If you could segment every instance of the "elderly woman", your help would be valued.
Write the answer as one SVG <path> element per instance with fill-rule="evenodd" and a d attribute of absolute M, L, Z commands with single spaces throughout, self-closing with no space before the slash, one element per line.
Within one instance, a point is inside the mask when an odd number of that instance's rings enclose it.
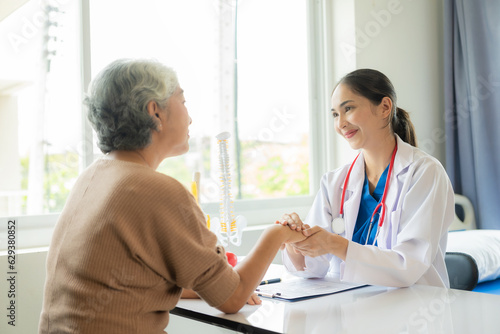
<path fill-rule="evenodd" d="M 209 304 L 226 313 L 236 313 L 251 296 L 283 242 L 296 242 L 304 239 L 303 234 L 280 225 L 270 225 L 245 260 L 234 269 L 227 263 L 224 249 L 216 244 L 216 236 L 206 228 L 204 216 L 194 198 L 181 183 L 170 177 L 154 171 L 165 158 L 183 154 L 188 150 L 188 129 L 191 119 L 185 106 L 184 95 L 173 70 L 155 61 L 143 60 L 118 60 L 109 65 L 93 81 L 86 102 L 89 112 L 88 116 L 98 136 L 99 146 L 105 156 L 95 162 L 82 173 L 74 186 L 56 226 L 48 254 L 45 293 L 39 328 L 39 333 L 163 333 L 168 323 L 170 310 L 174 308 L 184 289 L 192 289 Z"/>

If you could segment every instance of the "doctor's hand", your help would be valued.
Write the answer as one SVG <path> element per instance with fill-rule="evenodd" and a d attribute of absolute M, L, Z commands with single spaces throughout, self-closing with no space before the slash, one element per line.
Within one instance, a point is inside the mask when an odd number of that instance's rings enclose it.
<path fill-rule="evenodd" d="M 284 226 L 289 226 L 290 229 L 297 231 L 302 231 L 306 229 L 310 228 L 310 226 L 306 224 L 304 224 L 297 213 L 294 212 L 290 214 L 284 214 L 281 219 L 276 221 L 276 224 L 280 224 Z"/>
<path fill-rule="evenodd" d="M 284 249 L 286 245 L 289 245 L 300 241 L 305 240 L 306 236 L 303 234 L 302 229 L 300 230 L 295 229 L 291 228 L 286 228 L 285 230 L 289 231 L 289 235 L 290 237 L 285 240 L 282 244 L 280 248 L 282 250 Z M 287 222 L 276 221 L 275 224 L 281 225 L 285 227 L 288 225 Z M 307 227 L 309 226 L 307 225 L 303 225 Z"/>
<path fill-rule="evenodd" d="M 315 227 L 305 229 L 303 232 L 307 239 L 293 244 L 294 250 L 300 252 L 303 256 L 317 257 L 328 253 L 336 256 L 345 261 L 348 245 L 348 240 L 334 233 L 332 233 L 318 226 L 313 226 Z"/>

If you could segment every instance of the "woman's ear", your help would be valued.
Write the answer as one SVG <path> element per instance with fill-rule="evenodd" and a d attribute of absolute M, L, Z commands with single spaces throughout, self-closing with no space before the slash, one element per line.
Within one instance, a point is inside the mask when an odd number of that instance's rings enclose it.
<path fill-rule="evenodd" d="M 390 116 L 392 109 L 393 106 L 392 101 L 389 97 L 384 97 L 379 105 L 379 107 L 381 111 L 381 113 L 384 119 Z"/>
<path fill-rule="evenodd" d="M 160 120 L 161 115 L 161 111 L 158 105 L 155 101 L 150 101 L 149 103 L 148 101 L 147 108 L 148 114 L 155 120 L 157 124 L 158 130 L 161 130 L 162 126 L 161 119 Z"/>
<path fill-rule="evenodd" d="M 149 101 L 147 105 L 147 109 L 148 113 L 151 117 L 155 117 L 158 113 L 159 110 L 158 105 L 155 101 Z"/>

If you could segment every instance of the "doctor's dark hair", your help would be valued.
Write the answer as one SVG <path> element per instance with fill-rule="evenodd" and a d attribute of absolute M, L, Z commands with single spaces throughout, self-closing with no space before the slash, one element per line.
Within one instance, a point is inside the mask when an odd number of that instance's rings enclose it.
<path fill-rule="evenodd" d="M 384 97 L 389 97 L 393 105 L 389 119 L 389 123 L 393 131 L 405 142 L 413 146 L 417 147 L 417 141 L 414 127 L 410 119 L 408 112 L 401 108 L 397 107 L 397 97 L 394 87 L 389 79 L 382 73 L 376 70 L 370 69 L 359 69 L 348 74 L 341 79 L 337 85 L 343 84 L 348 86 L 353 92 L 366 98 L 371 101 L 374 105 L 379 105 Z"/>
<path fill-rule="evenodd" d="M 179 84 L 175 71 L 155 60 L 141 59 L 136 60 L 130 59 L 119 59 L 110 64 L 100 72 L 90 85 L 88 95 L 84 98 L 84 103 L 88 108 L 88 118 L 97 134 L 99 147 L 104 154 L 116 150 L 134 150 L 143 148 L 149 145 L 152 139 L 152 131 L 158 130 L 156 120 L 149 115 L 147 108 L 149 102 L 154 101 L 163 109 Z"/>

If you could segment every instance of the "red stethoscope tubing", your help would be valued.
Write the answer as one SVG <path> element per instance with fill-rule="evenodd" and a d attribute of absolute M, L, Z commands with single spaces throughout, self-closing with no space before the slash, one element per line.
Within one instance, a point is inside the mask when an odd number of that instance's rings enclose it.
<path fill-rule="evenodd" d="M 383 194 L 381 201 L 379 202 L 371 216 L 370 223 L 372 222 L 375 215 L 377 211 L 380 207 L 382 208 L 379 222 L 378 227 L 380 228 L 383 224 L 385 216 L 385 201 L 387 193 L 389 187 L 389 183 L 393 168 L 396 154 L 397 150 L 397 141 L 392 154 L 391 161 L 390 163 Z M 341 199 L 340 214 L 343 218 L 343 208 L 345 195 L 348 183 L 352 169 L 356 161 L 360 154 L 358 154 L 351 165 L 346 176 L 343 189 Z"/>

